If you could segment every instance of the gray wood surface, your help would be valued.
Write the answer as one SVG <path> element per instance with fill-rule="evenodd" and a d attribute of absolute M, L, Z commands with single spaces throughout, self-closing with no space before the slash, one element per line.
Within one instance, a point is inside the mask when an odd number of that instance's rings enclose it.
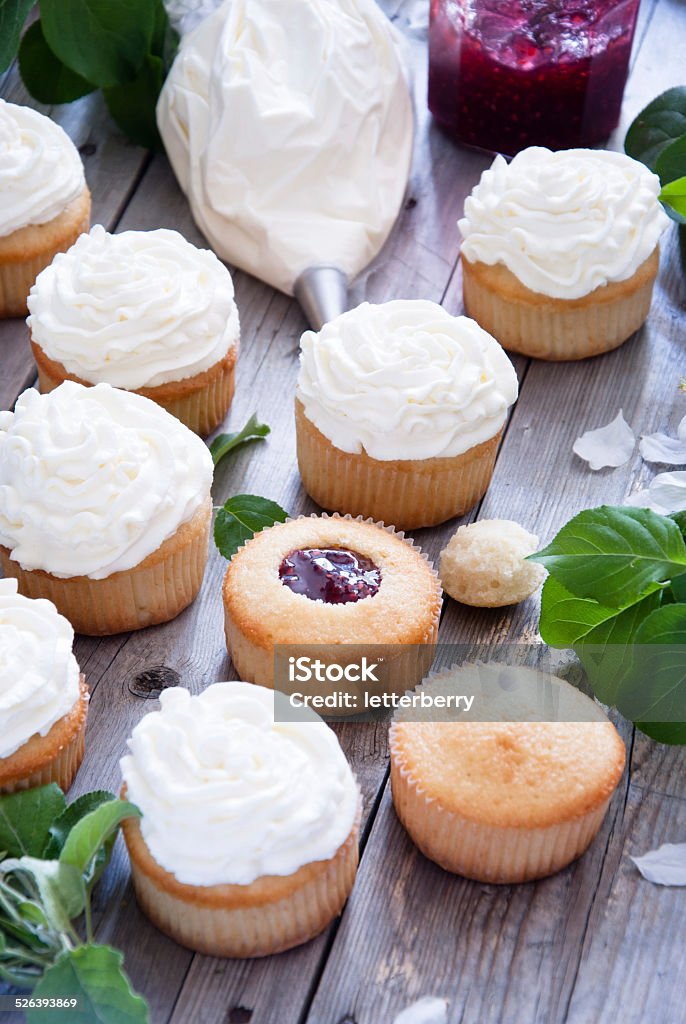
<path fill-rule="evenodd" d="M 557 1022 L 685 1020 L 679 980 L 683 976 L 686 894 L 643 883 L 626 855 L 684 838 L 684 752 L 652 743 L 620 722 L 631 760 L 601 833 L 585 857 L 553 878 L 519 887 L 483 886 L 448 875 L 421 856 L 396 820 L 387 783 L 387 739 L 384 725 L 344 725 L 335 727 L 362 786 L 366 814 L 359 881 L 341 919 L 316 941 L 289 953 L 253 962 L 219 961 L 186 951 L 157 932 L 137 910 L 121 843 L 97 895 L 97 937 L 123 948 L 132 982 L 149 999 L 155 1024 L 389 1024 L 400 1009 L 421 995 L 440 995 L 450 999 L 450 1024 Z M 472 517 L 514 517 L 546 539 L 575 511 L 603 501 L 619 501 L 650 476 L 637 458 L 619 470 L 593 474 L 571 454 L 572 441 L 583 430 L 609 421 L 620 406 L 637 432 L 673 428 L 686 411 L 686 398 L 676 388 L 682 372 L 681 334 L 686 293 L 674 236 L 666 246 L 648 327 L 616 353 L 579 364 L 544 364 L 516 358 L 522 392 L 503 441 L 492 488 Z M 164 685 L 179 681 L 196 692 L 216 680 L 236 677 L 223 642 L 220 589 L 225 563 L 213 550 L 200 597 L 177 621 L 135 634 L 102 640 L 79 638 L 76 651 L 92 690 L 86 758 L 71 795 L 97 787 L 117 788 L 126 738 Z M 384 252 L 353 288 L 353 302 L 411 296 L 442 301 L 453 313 L 462 311 L 456 219 L 489 157 L 455 147 L 432 125 L 426 111 L 425 41 L 416 27 L 423 5 L 415 0 L 386 0 L 381 4 L 408 38 L 414 66 L 418 126 L 414 167 L 405 209 Z M 293 514 L 316 511 L 300 487 L 295 460 L 292 397 L 303 318 L 294 302 L 239 271 L 234 275 L 243 331 L 236 397 L 227 426 L 235 430 L 254 410 L 273 427 L 269 440 L 228 458 L 215 475 L 216 504 L 235 493 L 256 492 L 277 500 Z M 203 244 L 164 156 L 150 157 L 117 134 L 98 100 L 91 98 L 52 112 L 81 146 L 94 204 L 94 219 L 112 229 L 174 227 L 195 243 Z M 686 13 L 680 0 L 643 0 L 617 146 L 633 116 L 655 93 L 680 82 Z M 440 637 L 445 644 L 536 640 L 537 602 L 530 601 L 514 610 L 476 613 L 447 602 Z M 22 321 L 0 323 L 0 407 L 8 407 L 35 375 Z M 415 535 L 435 559 L 457 523 Z M 27 100 L 14 72 L 3 82 L 3 96 Z"/>

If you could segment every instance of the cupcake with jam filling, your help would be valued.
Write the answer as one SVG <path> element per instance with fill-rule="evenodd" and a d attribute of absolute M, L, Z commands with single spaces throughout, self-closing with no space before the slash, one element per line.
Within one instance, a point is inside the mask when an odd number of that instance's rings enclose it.
<path fill-rule="evenodd" d="M 432 301 L 398 300 L 378 305 L 365 303 L 327 323 L 319 333 L 306 332 L 301 339 L 301 361 L 296 398 L 297 459 L 305 491 L 324 509 L 368 517 L 404 530 L 435 525 L 471 509 L 488 488 L 508 411 L 518 394 L 517 378 L 511 362 L 496 340 L 466 317 L 454 317 Z"/>
<path fill-rule="evenodd" d="M 16 581 L 12 579 L 1 579 L 0 588 L 0 795 L 56 782 L 64 791 L 71 785 L 83 757 L 88 701 L 88 691 L 72 649 L 75 634 L 70 624 L 49 601 L 30 599 L 19 594 Z"/>
<path fill-rule="evenodd" d="M 342 659 L 355 660 L 367 651 L 382 656 L 394 689 L 403 690 L 416 684 L 432 660 L 443 594 L 435 572 L 425 556 L 409 540 L 382 525 L 349 517 L 323 515 L 303 517 L 270 527 L 253 537 L 233 557 L 226 572 L 223 588 L 226 643 L 240 678 L 273 687 L 275 675 L 275 651 L 285 645 L 290 656 L 316 645 L 318 657 L 340 664 Z"/>

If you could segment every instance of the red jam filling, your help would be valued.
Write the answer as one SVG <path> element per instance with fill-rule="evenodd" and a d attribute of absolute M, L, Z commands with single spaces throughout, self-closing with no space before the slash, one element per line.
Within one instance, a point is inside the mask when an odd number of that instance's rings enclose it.
<path fill-rule="evenodd" d="M 555 149 L 591 146 L 607 139 L 618 123 L 639 0 L 435 0 L 431 0 L 429 106 L 436 119 L 461 142 L 481 148 L 512 155 L 529 145 L 540 145 Z"/>
<path fill-rule="evenodd" d="M 372 597 L 378 592 L 381 582 L 381 572 L 370 559 L 356 552 L 345 549 L 297 549 L 284 558 L 279 569 L 279 576 L 283 584 L 295 593 L 329 604 L 356 602 L 368 597 Z"/>

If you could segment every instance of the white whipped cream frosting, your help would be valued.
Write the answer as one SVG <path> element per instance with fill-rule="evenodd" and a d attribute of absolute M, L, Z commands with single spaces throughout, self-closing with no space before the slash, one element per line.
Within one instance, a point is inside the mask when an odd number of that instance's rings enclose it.
<path fill-rule="evenodd" d="M 159 710 L 146 715 L 134 729 L 121 768 L 129 799 L 142 810 L 141 833 L 154 859 L 181 882 L 192 885 L 248 884 L 265 875 L 287 876 L 308 863 L 331 858 L 348 837 L 357 817 L 359 797 L 357 784 L 336 737 L 314 712 L 306 711 L 301 722 L 274 721 L 275 693 L 267 688 L 241 682 L 216 683 L 195 697 L 179 686 L 162 692 Z"/>
<path fill-rule="evenodd" d="M 213 475 L 212 459 L 206 445 L 184 425 L 148 398 L 102 384 L 89 388 L 68 380 L 44 396 L 30 388 L 18 398 L 14 412 L 0 412 L 0 544 L 10 549 L 12 559 L 28 570 L 40 569 L 62 578 L 85 575 L 97 580 L 135 566 L 156 549 L 208 499 Z"/>
<path fill-rule="evenodd" d="M 17 580 L 4 578 L 0 582 L 0 758 L 7 758 L 36 734 L 45 736 L 55 723 L 71 711 L 80 697 L 80 671 L 72 650 L 74 638 L 72 626 L 47 599 L 32 600 L 17 593 Z"/>
<path fill-rule="evenodd" d="M 314 264 L 336 264 L 352 278 L 371 261 L 385 241 L 400 209 L 410 168 L 413 138 L 413 111 L 393 28 L 373 0 L 229 0 L 184 38 L 158 102 L 157 116 L 160 132 L 179 183 L 188 196 L 194 218 L 219 256 L 288 293 L 301 272 Z"/>
<path fill-rule="evenodd" d="M 577 299 L 608 283 L 628 279 L 652 253 L 669 221 L 657 198 L 661 187 L 658 177 L 642 164 L 619 152 L 583 149 L 554 152 L 540 147 L 530 147 L 517 154 L 509 164 L 499 154 L 466 200 L 463 218 L 457 223 L 463 237 L 461 252 L 468 260 L 489 264 L 503 263 L 520 282 L 533 291 L 559 299 Z"/>
<path fill-rule="evenodd" d="M 205 371 L 223 359 L 239 339 L 239 321 L 230 273 L 211 251 L 198 249 L 173 230 L 127 231 L 113 235 L 97 224 L 39 274 L 28 298 L 29 325 L 33 339 L 49 357 L 63 364 L 67 371 L 90 383 L 105 383 L 131 390 L 182 380 Z"/>
<path fill-rule="evenodd" d="M 23 227 L 47 223 L 62 213 L 67 205 L 79 196 L 85 187 L 83 166 L 77 149 L 62 128 L 49 118 L 28 107 L 12 104 L 0 99 L 0 237 L 4 237 Z"/>
<path fill-rule="evenodd" d="M 518 381 L 511 362 L 497 341 L 469 317 L 455 317 L 433 302 L 421 300 L 395 300 L 379 305 L 363 304 L 327 323 L 319 333 L 308 331 L 302 337 L 297 394 L 310 421 L 341 451 L 366 454 L 381 461 L 456 456 L 496 435 L 505 422 L 508 410 L 518 396 Z"/>

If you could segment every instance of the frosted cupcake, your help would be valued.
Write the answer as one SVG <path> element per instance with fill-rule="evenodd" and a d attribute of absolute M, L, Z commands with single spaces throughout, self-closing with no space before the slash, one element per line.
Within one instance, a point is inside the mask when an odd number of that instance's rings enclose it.
<path fill-rule="evenodd" d="M 401 691 L 416 685 L 432 664 L 443 594 L 435 570 L 419 549 L 388 526 L 349 517 L 321 516 L 302 517 L 265 529 L 248 541 L 231 559 L 223 583 L 226 645 L 240 677 L 268 687 L 275 684 L 276 655 L 308 654 L 331 664 L 360 660 L 366 653 L 373 661 L 384 660 L 378 676 L 381 689 Z M 287 681 L 279 678 L 280 689 L 288 689 Z"/>
<path fill-rule="evenodd" d="M 659 261 L 658 240 L 669 221 L 657 198 L 660 188 L 659 178 L 642 164 L 621 153 L 580 149 L 555 152 L 534 146 L 519 153 L 509 164 L 499 155 L 465 202 L 464 216 L 460 222 L 465 310 L 508 349 L 535 357 L 554 360 L 579 359 L 605 352 L 620 345 L 643 324 L 648 314 Z"/>
<path fill-rule="evenodd" d="M 50 599 L 78 632 L 102 636 L 170 620 L 192 602 L 200 587 L 207 557 L 211 510 L 212 460 L 207 447 L 197 436 L 149 399 L 101 384 L 88 389 L 69 380 L 45 396 L 30 388 L 19 397 L 14 412 L 0 412 L 0 565 L 5 575 L 17 578 L 20 592 L 30 597 Z"/>
<path fill-rule="evenodd" d="M 587 849 L 602 823 L 625 764 L 625 748 L 620 735 L 599 706 L 564 680 L 530 669 L 489 663 L 463 666 L 430 678 L 420 688 L 425 695 L 440 696 L 463 694 L 474 696 L 469 715 L 439 710 L 397 712 L 390 731 L 392 794 L 398 817 L 422 852 L 445 869 L 483 882 L 510 883 L 534 880 L 562 869 Z"/>
<path fill-rule="evenodd" d="M 16 580 L 1 579 L 0 588 L 0 795 L 55 782 L 65 791 L 71 785 L 83 757 L 89 692 L 72 651 L 74 630 L 49 601 L 29 599 L 18 594 Z"/>
<path fill-rule="evenodd" d="M 157 402 L 198 434 L 207 435 L 225 419 L 234 393 L 234 374 L 239 342 L 239 321 L 230 273 L 211 251 L 197 249 L 174 230 L 128 231 L 112 236 L 98 224 L 40 274 L 30 293 L 28 325 L 42 392 L 51 390 L 68 378 L 86 385 L 104 382 L 143 395 Z"/>
<path fill-rule="evenodd" d="M 296 399 L 297 458 L 305 490 L 323 508 L 391 523 L 402 530 L 435 525 L 469 510 L 484 494 L 492 477 L 498 445 L 509 408 L 517 397 L 517 380 L 512 364 L 498 343 L 467 317 L 453 317 L 438 304 L 419 300 L 398 300 L 379 305 L 364 304 L 328 323 L 319 333 L 305 332 L 301 342 L 301 360 Z"/>
<path fill-rule="evenodd" d="M 357 867 L 360 802 L 357 784 L 334 733 L 312 712 L 303 711 L 300 722 L 275 722 L 274 694 L 248 683 L 214 683 L 197 697 L 178 687 L 162 693 L 160 710 L 146 715 L 134 730 L 121 765 L 125 795 L 139 807 L 143 817 L 123 823 L 138 903 L 155 925 L 183 945 L 208 955 L 232 957 L 265 956 L 304 943 L 324 929 L 340 912 L 352 889 Z"/>
<path fill-rule="evenodd" d="M 82 162 L 77 150 L 62 128 L 49 118 L 29 108 L 0 100 L 0 317 L 21 316 L 26 314 L 28 293 L 38 274 L 53 258 L 56 253 L 66 249 L 90 226 L 90 194 L 85 182 Z"/>

